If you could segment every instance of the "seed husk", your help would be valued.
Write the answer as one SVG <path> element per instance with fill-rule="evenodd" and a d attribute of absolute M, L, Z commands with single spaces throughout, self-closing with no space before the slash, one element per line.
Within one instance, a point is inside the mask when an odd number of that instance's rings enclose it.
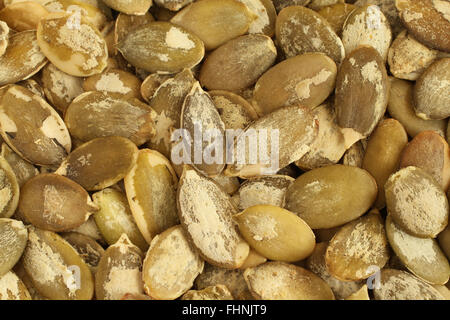
<path fill-rule="evenodd" d="M 342 159 L 342 164 L 350 166 L 359 167 L 361 168 L 362 166 L 363 161 L 365 153 L 365 147 L 363 143 L 363 141 L 367 141 L 365 140 L 360 140 L 351 146 L 345 153 Z"/>
<path fill-rule="evenodd" d="M 32 1 L 25 1 L 11 4 L 0 11 L 0 19 L 8 24 L 8 26 L 17 31 L 36 30 L 39 20 L 43 17 L 49 13 L 47 9 L 39 3 Z"/>
<path fill-rule="evenodd" d="M 103 37 L 93 24 L 89 22 L 83 17 L 80 18 L 80 28 L 72 28 L 73 14 L 62 12 L 56 12 L 48 15 L 41 19 L 38 25 L 37 32 L 37 41 L 41 50 L 50 61 L 60 70 L 71 75 L 82 77 L 88 76 L 102 72 L 106 66 L 108 55 L 106 43 Z"/>
<path fill-rule="evenodd" d="M 137 294 L 143 294 L 142 271 L 143 255 L 140 249 L 132 243 L 124 233 L 115 244 L 108 247 L 101 258 L 98 267 L 95 277 L 95 295 L 98 300 L 116 300 L 121 299 L 126 293 Z"/>
<path fill-rule="evenodd" d="M 359 217 L 367 211 L 375 201 L 377 194 L 377 186 L 373 177 L 366 171 L 360 168 L 341 165 L 333 165 L 325 167 L 311 170 L 301 175 L 288 189 L 286 195 L 286 209 L 295 213 L 307 223 L 313 229 L 317 229 L 337 227 L 353 220 Z M 329 199 L 325 203 L 323 199 Z"/>
<path fill-rule="evenodd" d="M 439 0 L 396 0 L 395 4 L 399 12 L 400 19 L 402 20 L 403 24 L 414 37 L 429 47 L 439 50 L 450 52 L 450 39 L 448 35 L 450 32 L 450 21 L 448 17 L 448 12 L 450 5 L 447 1 Z"/>
<path fill-rule="evenodd" d="M 109 245 L 112 245 L 118 241 L 122 234 L 126 234 L 132 243 L 139 247 L 144 252 L 149 246 L 141 234 L 135 222 L 125 195 L 121 192 L 112 188 L 107 188 L 95 193 L 92 196 L 94 203 L 100 208 L 93 216 L 96 224 L 97 225 L 102 236 Z"/>
<path fill-rule="evenodd" d="M 341 280 L 346 281 L 350 280 L 355 281 L 366 279 L 375 273 L 377 269 L 382 269 L 389 260 L 389 245 L 385 230 L 383 221 L 379 213 L 370 213 L 366 216 L 362 217 L 347 224 L 340 229 L 335 235 L 330 242 L 327 249 L 325 258 L 327 267 L 331 275 Z"/>
<path fill-rule="evenodd" d="M 210 90 L 217 90 L 238 91 L 252 86 L 265 71 L 272 66 L 277 55 L 277 51 L 273 42 L 269 37 L 257 34 L 255 35 L 246 35 L 230 40 L 210 53 L 202 65 L 200 72 L 199 79 L 202 85 Z"/>
<path fill-rule="evenodd" d="M 129 139 L 137 145 L 142 145 L 155 135 L 155 126 L 152 117 L 153 110 L 148 105 L 133 97 L 128 98 L 119 93 L 115 93 L 102 91 L 88 91 L 76 97 L 68 107 L 65 113 L 65 123 L 72 136 L 82 141 L 90 141 L 96 138 L 112 136 L 121 136 Z"/>
<path fill-rule="evenodd" d="M 334 300 L 334 296 L 332 291 L 326 282 L 311 272 L 303 268 L 294 265 L 281 262 L 268 262 L 253 268 L 248 268 L 244 273 L 244 277 L 251 292 L 256 299 L 271 300 Z"/>
<path fill-rule="evenodd" d="M 6 159 L 2 156 L 0 156 L 0 209 L 0 218 L 10 218 L 14 213 L 17 207 L 19 200 L 19 196 L 20 192 L 18 183 L 14 172 L 9 164 Z"/>
<path fill-rule="evenodd" d="M 164 75 L 156 73 L 151 74 L 145 78 L 141 85 L 140 89 L 140 93 L 142 97 L 146 102 L 150 102 L 153 96 L 157 90 L 162 84 L 163 83 L 171 77 L 170 75 Z"/>
<path fill-rule="evenodd" d="M 81 185 L 88 191 L 97 191 L 113 185 L 125 177 L 135 164 L 138 150 L 135 144 L 129 139 L 122 137 L 106 137 L 102 138 L 97 138 L 85 143 L 70 153 L 66 159 L 61 164 L 55 173 L 68 177 Z"/>
<path fill-rule="evenodd" d="M 361 135 L 361 139 L 369 136 L 383 116 L 386 110 L 389 96 L 389 84 L 385 65 L 379 53 L 373 48 L 369 46 L 361 46 L 350 53 L 344 60 L 337 75 L 335 97 L 335 106 L 337 113 L 337 124 L 343 128 L 352 129 Z"/>
<path fill-rule="evenodd" d="M 435 238 L 440 232 L 444 230 L 448 223 L 449 213 L 449 206 L 447 198 L 442 188 L 434 178 L 425 171 L 417 167 L 412 166 L 401 169 L 391 176 L 385 185 L 386 204 L 388 211 L 395 223 L 409 233 L 415 236 L 425 238 Z"/>
<path fill-rule="evenodd" d="M 333 5 L 327 6 L 319 10 L 318 13 L 324 17 L 329 23 L 336 34 L 339 35 L 341 34 L 345 21 L 350 13 L 357 7 L 353 4 L 345 3 L 338 3 Z"/>
<path fill-rule="evenodd" d="M 374 132 L 369 138 L 366 151 L 363 159 L 362 168 L 368 171 L 376 180 L 378 188 L 378 195 L 374 206 L 379 209 L 384 208 L 386 203 L 385 196 L 384 186 L 390 175 L 397 171 L 402 155 L 402 153 L 408 142 L 408 137 L 406 132 L 402 125 L 396 119 L 385 119 L 380 122 Z"/>
<path fill-rule="evenodd" d="M 119 69 L 109 69 L 101 74 L 94 75 L 85 79 L 83 83 L 83 87 L 84 91 L 98 91 L 115 93 L 120 94 L 125 98 L 134 98 L 141 99 L 140 90 L 141 84 L 141 80 L 133 74 L 129 72 Z"/>
<path fill-rule="evenodd" d="M 181 300 L 235 300 L 231 294 L 228 289 L 225 285 L 216 285 L 218 286 L 213 286 L 200 290 L 190 290 L 184 294 L 181 298 Z"/>
<path fill-rule="evenodd" d="M 394 78 L 390 78 L 390 90 L 388 108 L 389 114 L 403 125 L 409 136 L 413 137 L 422 131 L 431 130 L 435 131 L 444 138 L 447 125 L 447 120 L 425 120 L 418 117 L 415 112 L 414 108 L 413 93 L 414 85 L 407 81 Z"/>
<path fill-rule="evenodd" d="M 293 213 L 279 207 L 268 205 L 257 205 L 248 208 L 233 217 L 237 223 L 241 234 L 251 247 L 259 253 L 270 260 L 292 262 L 303 260 L 311 254 L 315 245 L 315 236 L 311 229 L 303 220 Z"/>
<path fill-rule="evenodd" d="M 404 266 L 417 277 L 429 283 L 434 284 L 443 285 L 449 280 L 450 272 L 450 266 L 447 258 L 440 248 L 437 241 L 434 239 L 416 237 L 409 234 L 393 221 L 391 214 L 386 218 L 386 231 L 390 245 L 397 256 Z"/>
<path fill-rule="evenodd" d="M 95 275 L 99 262 L 101 258 L 105 251 L 102 246 L 93 239 L 85 235 L 79 233 L 73 232 L 62 233 L 62 237 L 76 250 L 83 260 L 90 268 L 93 274 Z"/>
<path fill-rule="evenodd" d="M 275 29 L 275 25 L 277 14 L 272 0 L 237 0 L 240 2 L 244 3 L 248 8 L 256 17 L 251 23 L 249 27 L 248 34 L 263 34 L 270 37 L 274 36 Z"/>
<path fill-rule="evenodd" d="M 197 65 L 204 57 L 204 46 L 199 37 L 181 26 L 177 26 L 171 23 L 158 21 L 159 22 L 151 22 L 138 27 L 130 32 L 118 45 L 118 49 L 127 61 L 134 66 L 145 70 L 152 73 L 156 72 L 161 73 L 176 73 L 180 72 L 185 68 L 191 68 Z"/>
<path fill-rule="evenodd" d="M 176 200 L 176 193 L 178 180 L 170 162 L 162 155 L 157 151 L 146 149 L 139 150 L 136 163 L 124 179 L 125 188 L 127 197 L 133 217 L 142 235 L 149 244 L 154 236 L 179 223 Z"/>
<path fill-rule="evenodd" d="M 0 86 L 17 82 L 31 77 L 42 69 L 48 61 L 40 49 L 35 30 L 21 32 L 11 35 L 7 41 L 7 45 L 3 55 L 0 56 Z M 8 39 L 8 33 L 3 32 L 3 35 Z M 4 46 L 6 40 L 2 40 Z"/>
<path fill-rule="evenodd" d="M 204 263 L 197 251 L 192 247 L 187 238 L 182 227 L 179 225 L 168 229 L 153 239 L 144 261 L 143 272 L 144 289 L 148 295 L 155 299 L 162 300 L 171 300 L 179 297 L 192 287 L 195 279 L 203 271 Z"/>
<path fill-rule="evenodd" d="M 224 191 L 213 181 L 202 175 L 190 166 L 185 166 L 180 180 L 177 197 L 178 211 L 181 223 L 186 231 L 190 240 L 199 251 L 202 257 L 208 262 L 217 266 L 229 268 L 238 268 L 243 264 L 249 253 L 249 246 L 241 237 L 237 231 L 231 216 L 238 212 L 231 202 L 228 194 Z"/>
<path fill-rule="evenodd" d="M 245 34 L 256 17 L 248 8 L 245 4 L 234 0 L 206 0 L 208 1 L 195 2 L 189 5 L 177 13 L 171 20 L 171 22 L 185 28 L 198 36 L 202 40 L 205 45 L 206 50 L 211 50 L 216 48 L 228 41 L 241 35 Z"/>
<path fill-rule="evenodd" d="M 325 54 L 331 58 L 336 64 L 340 64 L 345 56 L 345 51 L 344 46 L 341 40 L 334 31 L 332 27 L 324 17 L 318 13 L 308 8 L 299 6 L 292 6 L 284 9 L 279 13 L 276 22 L 276 38 L 287 58 L 311 52 L 320 52 Z"/>
<path fill-rule="evenodd" d="M 272 67 L 260 77 L 255 86 L 253 94 L 254 106 L 259 115 L 267 114 L 284 106 L 299 104 L 312 109 L 323 103 L 333 90 L 335 85 L 337 70 L 336 64 L 328 57 L 321 53 L 307 53 L 294 57 L 290 58 Z"/>
<path fill-rule="evenodd" d="M 450 114 L 448 107 L 450 103 L 450 98 L 448 93 L 450 90 L 450 58 L 443 58 L 436 61 L 427 68 L 424 72 L 417 80 L 414 89 L 414 101 L 415 111 L 418 117 L 426 120 L 431 119 L 437 120 L 449 118 Z"/>
<path fill-rule="evenodd" d="M 25 285 L 14 272 L 10 271 L 0 277 L 0 300 L 33 300 Z"/>
<path fill-rule="evenodd" d="M 28 237 L 28 232 L 23 223 L 17 220 L 4 218 L 0 218 L 0 277 L 1 277 L 11 270 L 14 266 L 19 260 L 22 255 L 27 243 Z"/>
<path fill-rule="evenodd" d="M 143 15 L 148 11 L 152 4 L 152 0 L 136 0 L 131 2 L 126 0 L 103 0 L 106 5 L 115 10 L 126 14 L 133 15 Z"/>
<path fill-rule="evenodd" d="M 22 258 L 22 262 L 26 272 L 31 279 L 32 283 L 41 295 L 53 300 L 88 300 L 92 299 L 94 291 L 94 283 L 92 274 L 88 266 L 81 258 L 73 247 L 56 233 L 49 231 L 45 231 L 32 227 L 28 229 L 29 234 L 27 247 Z"/>

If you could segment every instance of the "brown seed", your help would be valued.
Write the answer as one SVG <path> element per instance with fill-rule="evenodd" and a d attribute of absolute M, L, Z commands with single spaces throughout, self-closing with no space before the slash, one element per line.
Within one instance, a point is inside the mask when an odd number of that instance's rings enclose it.
<path fill-rule="evenodd" d="M 284 106 L 299 104 L 312 109 L 320 105 L 331 93 L 334 89 L 337 71 L 336 64 L 328 57 L 321 53 L 309 53 L 290 58 L 276 65 L 263 74 L 256 83 L 253 96 L 254 106 L 259 115 L 267 114 Z"/>
<path fill-rule="evenodd" d="M 361 135 L 361 139 L 369 136 L 383 116 L 386 110 L 389 95 L 389 84 L 386 69 L 382 58 L 374 48 L 367 46 L 362 46 L 350 53 L 344 60 L 339 70 L 336 81 L 335 104 L 337 115 L 337 123 L 343 128 L 347 128 L 352 129 Z"/>
<path fill-rule="evenodd" d="M 78 253 L 83 260 L 90 268 L 93 274 L 95 274 L 98 265 L 101 258 L 105 251 L 102 246 L 93 239 L 85 235 L 74 232 L 68 232 L 61 235 Z"/>
<path fill-rule="evenodd" d="M 6 159 L 2 156 L 0 156 L 0 208 L 1 206 L 0 214 L 0 218 L 10 218 L 14 213 L 17 207 L 19 199 L 19 186 L 14 172 L 9 164 Z"/>
<path fill-rule="evenodd" d="M 258 79 L 274 62 L 277 55 L 277 51 L 273 42 L 269 37 L 262 35 L 245 35 L 229 41 L 212 52 L 206 59 L 201 68 L 199 78 L 201 84 L 210 90 L 219 90 L 238 91 L 254 85 Z"/>
<path fill-rule="evenodd" d="M 263 34 L 270 37 L 274 35 L 275 28 L 275 24 L 277 16 L 275 8 L 272 0 L 237 0 L 240 2 L 244 3 L 252 13 L 256 16 L 255 20 L 250 24 L 248 32 L 250 34 Z"/>
<path fill-rule="evenodd" d="M 374 206 L 379 209 L 383 209 L 386 204 L 384 186 L 390 175 L 398 169 L 403 150 L 406 146 L 408 142 L 407 133 L 401 124 L 396 119 L 387 119 L 381 121 L 369 139 L 367 147 L 362 164 L 362 168 L 368 171 L 376 180 L 378 188 L 378 195 Z"/>
<path fill-rule="evenodd" d="M 157 90 L 162 84 L 163 83 L 171 77 L 170 75 L 164 75 L 156 73 L 153 73 L 146 77 L 142 83 L 140 89 L 140 93 L 143 98 L 146 102 L 150 102 L 153 96 Z"/>
<path fill-rule="evenodd" d="M 27 243 L 28 237 L 28 233 L 26 228 L 22 222 L 12 219 L 0 218 L 0 277 L 1 277 L 9 272 L 19 260 L 22 255 Z"/>
<path fill-rule="evenodd" d="M 414 105 L 417 116 L 425 120 L 432 119 L 438 120 L 448 118 L 450 114 L 448 107 L 450 104 L 450 95 L 448 94 L 450 91 L 450 58 L 444 58 L 434 62 L 431 66 L 428 67 L 425 71 L 418 79 L 414 88 Z"/>
<path fill-rule="evenodd" d="M 442 188 L 434 178 L 425 171 L 416 167 L 410 166 L 400 170 L 389 178 L 385 185 L 386 201 L 387 209 L 395 223 L 409 233 L 418 237 L 427 238 L 434 238 L 447 226 L 449 215 L 449 206 L 447 198 Z"/>
<path fill-rule="evenodd" d="M 362 167 L 363 160 L 365 152 L 365 147 L 362 141 L 367 141 L 365 140 L 360 140 L 351 146 L 345 153 L 342 159 L 342 164 L 350 166 L 358 167 Z"/>
<path fill-rule="evenodd" d="M 283 9 L 279 14 L 276 23 L 276 38 L 287 58 L 311 52 L 320 52 L 325 54 L 331 58 L 336 64 L 340 64 L 345 56 L 345 50 L 342 42 L 326 19 L 318 13 L 310 9 L 299 6 L 293 6 Z"/>
<path fill-rule="evenodd" d="M 395 0 L 356 0 L 353 5 L 360 6 L 373 5 L 377 5 L 381 10 L 389 22 L 394 36 L 400 33 L 400 32 L 405 29 L 400 19 L 398 11 L 395 5 Z"/>
<path fill-rule="evenodd" d="M 13 29 L 17 31 L 35 30 L 37 29 L 37 25 L 40 19 L 49 13 L 47 9 L 39 3 L 31 1 L 26 1 L 22 2 L 13 3 L 4 8 L 0 12 L 0 19 L 5 22 Z"/>
<path fill-rule="evenodd" d="M 321 9 L 318 13 L 324 17 L 329 23 L 336 34 L 341 35 L 344 23 L 348 16 L 357 6 L 347 3 L 338 3 L 333 5 L 327 6 Z"/>
<path fill-rule="evenodd" d="M 396 6 L 399 11 L 399 15 L 404 25 L 414 36 L 418 40 L 428 46 L 435 49 L 450 52 L 450 39 L 448 35 L 450 32 L 450 21 L 448 14 L 450 7 L 449 1 L 439 0 L 396 0 Z"/>

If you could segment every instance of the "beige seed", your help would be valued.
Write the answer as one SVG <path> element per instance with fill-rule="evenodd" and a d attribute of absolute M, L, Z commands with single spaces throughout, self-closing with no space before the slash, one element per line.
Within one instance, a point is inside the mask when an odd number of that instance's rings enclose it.
<path fill-rule="evenodd" d="M 36 30 L 39 20 L 43 17 L 49 13 L 45 7 L 40 4 L 36 2 L 30 1 L 26 1 L 22 2 L 14 3 L 4 8 L 0 12 L 0 19 L 5 22 L 13 29 L 17 31 Z"/>
<path fill-rule="evenodd" d="M 0 277 L 0 300 L 32 300 L 31 296 L 27 288 L 24 284 L 14 272 L 11 271 Z"/>
<path fill-rule="evenodd" d="M 0 218 L 10 218 L 14 213 L 18 205 L 20 192 L 18 183 L 14 172 L 6 159 L 2 156 L 0 156 Z"/>
<path fill-rule="evenodd" d="M 231 294 L 226 286 L 222 285 L 216 285 L 218 286 L 213 286 L 200 290 L 190 290 L 184 294 L 181 298 L 181 300 L 234 300 Z"/>
<path fill-rule="evenodd" d="M 23 223 L 17 220 L 4 218 L 0 218 L 0 277 L 1 277 L 10 271 L 19 260 L 22 255 L 27 243 L 28 237 L 28 233 L 26 228 Z"/>
<path fill-rule="evenodd" d="M 136 0 L 132 2 L 131 2 L 127 0 L 104 0 L 104 3 L 111 8 L 115 10 L 126 14 L 135 15 L 143 15 L 148 11 L 152 4 L 152 0 Z"/>
<path fill-rule="evenodd" d="M 133 74 L 123 70 L 117 69 L 109 69 L 101 74 L 94 75 L 85 79 L 83 83 L 83 87 L 84 91 L 98 91 L 115 93 L 123 95 L 124 98 L 134 98 L 141 99 L 140 91 L 141 83 L 140 79 Z"/>

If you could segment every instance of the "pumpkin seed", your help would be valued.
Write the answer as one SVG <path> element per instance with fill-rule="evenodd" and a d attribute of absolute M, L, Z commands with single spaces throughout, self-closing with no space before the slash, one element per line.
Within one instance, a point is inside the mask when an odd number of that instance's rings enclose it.
<path fill-rule="evenodd" d="M 367 284 L 362 287 L 356 292 L 347 297 L 345 300 L 370 300 Z"/>
<path fill-rule="evenodd" d="M 108 56 L 106 42 L 96 27 L 89 22 L 84 17 L 80 17 L 79 27 L 73 28 L 75 13 L 56 12 L 46 16 L 39 21 L 37 32 L 37 41 L 41 50 L 50 61 L 60 70 L 71 75 L 82 77 L 88 76 L 102 72 L 106 66 Z"/>
<path fill-rule="evenodd" d="M 254 105 L 258 114 L 267 114 L 281 107 L 298 104 L 306 107 L 313 108 L 319 106 L 330 95 L 334 88 L 336 78 L 337 70 L 336 64 L 328 57 L 321 53 L 308 53 L 287 59 L 271 68 L 260 77 L 255 86 L 253 95 Z"/>
<path fill-rule="evenodd" d="M 148 11 L 152 4 L 152 0 L 136 0 L 132 2 L 131 2 L 127 0 L 103 0 L 104 3 L 111 8 L 115 10 L 126 14 L 135 15 L 143 15 Z"/>
<path fill-rule="evenodd" d="M 126 293 L 139 294 L 143 293 L 142 272 L 142 251 L 132 243 L 124 233 L 115 244 L 108 247 L 101 258 L 98 267 L 95 277 L 95 292 L 97 300 L 116 300 L 121 299 Z"/>
<path fill-rule="evenodd" d="M 312 1 L 310 0 L 272 0 L 277 11 L 279 12 L 286 7 L 291 6 L 306 6 Z"/>
<path fill-rule="evenodd" d="M 47 9 L 39 3 L 32 1 L 22 2 L 14 3 L 4 8 L 0 12 L 0 19 L 5 22 L 13 29 L 17 31 L 36 30 L 39 20 L 43 17 L 48 14 Z"/>
<path fill-rule="evenodd" d="M 334 300 L 334 295 L 327 283 L 311 272 L 303 268 L 294 265 L 281 262 L 268 262 L 253 268 L 248 268 L 244 273 L 244 277 L 251 292 L 256 299 L 271 300 Z"/>
<path fill-rule="evenodd" d="M 203 176 L 189 166 L 184 166 L 183 172 L 178 189 L 177 201 L 180 220 L 186 231 L 190 240 L 199 251 L 202 257 L 211 264 L 223 267 L 232 268 L 236 268 L 243 264 L 249 253 L 249 246 L 240 236 L 236 230 L 232 217 L 237 211 L 230 201 L 230 197 L 213 181 Z"/>
<path fill-rule="evenodd" d="M 0 156 L 0 209 L 0 218 L 10 218 L 14 213 L 17 207 L 19 200 L 19 186 L 14 172 L 9 164 L 6 159 L 2 156 Z"/>
<path fill-rule="evenodd" d="M 73 232 L 75 232 L 89 237 L 102 244 L 102 245 L 106 243 L 105 241 L 100 233 L 98 226 L 97 226 L 93 215 L 91 215 L 85 223 L 84 223 L 80 226 L 71 230 L 68 231 Z"/>
<path fill-rule="evenodd" d="M 8 34 L 5 30 L 5 27 L 2 27 L 4 40 L 2 40 L 2 46 L 7 46 L 4 52 L 0 57 L 0 86 L 7 84 L 11 84 L 31 77 L 44 67 L 47 62 L 47 59 L 41 51 L 37 41 L 36 32 L 32 30 L 20 32 L 12 35 L 8 38 Z"/>
<path fill-rule="evenodd" d="M 150 13 L 147 12 L 143 15 L 130 15 L 123 13 L 119 13 L 115 21 L 114 28 L 114 43 L 115 47 L 119 42 L 120 43 L 125 39 L 129 32 L 134 30 L 140 26 L 154 21 L 154 19 Z M 114 52 L 117 53 L 117 48 L 114 48 Z"/>
<path fill-rule="evenodd" d="M 349 15 L 357 6 L 347 3 L 338 3 L 333 5 L 327 6 L 319 10 L 318 13 L 326 19 L 334 31 L 337 35 L 341 35 L 345 21 Z"/>
<path fill-rule="evenodd" d="M 27 230 L 22 222 L 12 219 L 0 218 L 0 277 L 8 273 L 18 261 L 22 255 L 27 243 L 28 238 L 28 234 Z"/>
<path fill-rule="evenodd" d="M 171 20 L 171 22 L 184 28 L 197 35 L 202 40 L 205 45 L 206 50 L 211 50 L 216 48 L 230 40 L 246 33 L 257 16 L 251 12 L 245 4 L 234 0 L 207 0 L 205 1 L 195 2 L 189 5 L 177 13 Z"/>
<path fill-rule="evenodd" d="M 448 94 L 450 90 L 450 58 L 443 58 L 431 64 L 417 80 L 414 90 L 414 101 L 415 111 L 418 117 L 426 120 L 431 119 L 444 119 L 450 117 L 450 112 L 447 110 L 450 103 L 450 98 Z"/>
<path fill-rule="evenodd" d="M 165 300 L 178 298 L 191 288 L 196 277 L 203 271 L 204 263 L 195 249 L 191 246 L 186 237 L 182 228 L 179 224 L 165 231 L 153 239 L 144 261 L 143 272 L 144 289 L 152 298 Z"/>
<path fill-rule="evenodd" d="M 8 163 L 11 167 L 12 171 L 13 171 L 18 183 L 19 187 L 22 187 L 25 182 L 31 178 L 37 175 L 39 172 L 33 165 L 28 162 L 24 160 L 8 147 L 7 143 L 3 143 L 1 147 L 1 155 Z"/>
<path fill-rule="evenodd" d="M 134 66 L 145 70 L 152 73 L 156 72 L 161 73 L 176 73 L 181 71 L 185 68 L 191 68 L 197 65 L 204 57 L 204 47 L 202 42 L 199 37 L 181 26 L 177 26 L 171 23 L 165 22 L 151 22 L 144 25 L 140 26 L 128 33 L 122 42 L 118 43 L 118 49 L 127 61 Z"/>
<path fill-rule="evenodd" d="M 112 245 L 117 242 L 122 234 L 126 234 L 132 243 L 139 247 L 144 252 L 149 246 L 141 234 L 133 218 L 126 196 L 119 191 L 111 188 L 107 188 L 93 194 L 93 201 L 100 209 L 93 215 L 95 222 L 98 227 L 101 234 L 108 244 Z"/>
<path fill-rule="evenodd" d="M 402 169 L 391 176 L 385 184 L 386 201 L 387 209 L 395 223 L 409 233 L 415 236 L 425 238 L 435 238 L 440 232 L 444 230 L 448 222 L 449 214 L 449 206 L 447 198 L 440 185 L 425 171 L 417 167 L 410 166 Z"/>
<path fill-rule="evenodd" d="M 243 265 L 240 266 L 240 269 L 244 270 L 251 267 L 255 267 L 266 262 L 267 260 L 267 258 L 261 255 L 254 250 L 252 249 L 250 249 L 249 254 Z"/>
<path fill-rule="evenodd" d="M 395 5 L 395 0 L 357 0 L 353 3 L 357 6 L 377 5 L 381 10 L 389 22 L 394 36 L 399 34 L 404 28 L 404 27 L 400 19 L 398 11 Z"/>
<path fill-rule="evenodd" d="M 202 290 L 190 290 L 184 294 L 181 298 L 181 300 L 234 300 L 233 297 L 226 286 L 221 285 L 214 286 L 208 287 Z"/>
<path fill-rule="evenodd" d="M 74 232 L 63 233 L 62 236 L 78 253 L 83 260 L 90 268 L 93 274 L 95 274 L 100 260 L 105 251 L 95 240 L 87 236 Z"/>
<path fill-rule="evenodd" d="M 342 164 L 350 166 L 359 167 L 361 168 L 362 166 L 363 161 L 365 153 L 365 149 L 364 144 L 361 142 L 366 140 L 360 140 L 351 146 L 345 153 L 342 159 Z"/>
<path fill-rule="evenodd" d="M 125 98 L 134 98 L 141 99 L 140 92 L 141 82 L 139 78 L 132 74 L 126 71 L 118 69 L 109 69 L 101 74 L 94 75 L 89 77 L 85 79 L 83 83 L 83 87 L 84 91 L 100 91 L 105 92 L 116 93 L 121 95 Z"/>
<path fill-rule="evenodd" d="M 368 171 L 376 180 L 378 188 L 378 195 L 374 205 L 376 208 L 381 209 L 385 207 L 386 203 L 384 186 L 390 175 L 397 171 L 400 161 L 402 157 L 402 153 L 408 142 L 407 133 L 401 124 L 396 119 L 386 119 L 381 121 L 368 141 L 367 148 L 363 159 L 362 168 Z"/>
<path fill-rule="evenodd" d="M 0 21 L 0 57 L 5 53 L 7 46 L 8 48 L 9 38 L 9 31 L 10 31 L 8 26 L 4 21 Z"/>
<path fill-rule="evenodd" d="M 345 1 L 343 0 L 311 0 L 311 1 L 307 6 L 312 9 L 316 11 L 318 11 L 322 9 L 327 6 L 332 5 L 339 3 L 343 3 Z"/>
<path fill-rule="evenodd" d="M 337 124 L 343 128 L 352 129 L 361 135 L 361 139 L 369 136 L 383 116 L 386 110 L 389 96 L 389 85 L 386 68 L 381 57 L 375 49 L 369 46 L 362 46 L 350 53 L 344 60 L 338 72 L 336 81 L 335 106 L 337 113 Z"/>
<path fill-rule="evenodd" d="M 337 36 L 332 27 L 325 18 L 318 13 L 310 9 L 299 6 L 293 6 L 283 9 L 279 14 L 276 23 L 276 38 L 287 58 L 293 57 L 299 55 L 312 52 L 320 52 L 325 54 L 331 58 L 336 64 L 340 64 L 345 56 L 345 50 L 341 39 Z"/>
<path fill-rule="evenodd" d="M 169 75 L 162 75 L 157 73 L 153 73 L 148 76 L 142 83 L 140 89 L 140 93 L 143 98 L 146 102 L 150 102 L 157 89 L 167 80 L 172 77 Z"/>
<path fill-rule="evenodd" d="M 447 228 L 439 234 L 438 238 L 439 244 L 442 250 L 446 255 L 449 260 L 450 258 L 450 228 L 448 225 Z"/>
<path fill-rule="evenodd" d="M 20 280 L 14 272 L 10 271 L 0 277 L 0 300 L 32 300 L 31 296 L 23 282 Z"/>
<path fill-rule="evenodd" d="M 132 214 L 140 231 L 149 245 L 154 236 L 179 223 L 176 201 L 177 177 L 169 161 L 162 155 L 156 151 L 146 149 L 142 149 L 138 153 L 136 164 L 132 168 L 126 176 L 124 180 L 125 184 L 126 193 Z"/>
<path fill-rule="evenodd" d="M 193 2 L 195 0 L 155 0 L 155 3 L 159 5 L 160 6 L 172 11 L 177 11 L 184 7 L 185 6 Z"/>
<path fill-rule="evenodd" d="M 239 179 L 236 177 L 229 177 L 222 174 L 221 174 L 211 178 L 216 182 L 216 183 L 222 187 L 224 191 L 230 195 L 231 195 L 239 189 L 240 185 Z"/>
<path fill-rule="evenodd" d="M 266 35 L 270 37 L 273 36 L 275 29 L 275 24 L 277 16 L 275 8 L 273 4 L 272 0 L 237 0 L 240 2 L 244 3 L 247 7 L 256 17 L 254 21 L 250 24 L 248 32 L 250 34 L 262 34 Z"/>
<path fill-rule="evenodd" d="M 199 77 L 201 84 L 210 90 L 219 90 L 238 91 L 246 88 L 252 86 L 265 71 L 272 66 L 277 55 L 277 51 L 273 42 L 269 37 L 257 34 L 255 35 L 246 35 L 230 40 L 210 53 L 202 65 Z"/>
<path fill-rule="evenodd" d="M 135 164 L 137 156 L 137 146 L 130 140 L 123 137 L 106 137 L 102 138 L 97 138 L 85 143 L 70 153 L 68 157 L 63 161 L 55 173 L 68 177 L 81 185 L 88 191 L 97 191 L 113 185 L 125 177 Z"/>

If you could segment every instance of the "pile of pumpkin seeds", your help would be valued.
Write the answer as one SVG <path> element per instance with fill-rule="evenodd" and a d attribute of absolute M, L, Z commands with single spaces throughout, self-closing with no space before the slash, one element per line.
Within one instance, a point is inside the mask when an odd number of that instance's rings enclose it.
<path fill-rule="evenodd" d="M 449 222 L 450 168 L 450 0 L 0 0 L 0 284 L 0 300 L 45 300 L 74 299 L 155 300 L 159 299 L 212 300 L 294 299 L 304 300 L 359 300 L 450 299 L 450 231 Z M 175 146 L 172 135 L 178 128 L 194 135 L 196 123 L 223 134 L 228 130 L 241 130 L 231 147 L 252 130 L 279 130 L 278 168 L 268 175 L 264 163 L 176 163 L 171 156 Z M 245 160 L 252 155 L 246 149 Z"/>

